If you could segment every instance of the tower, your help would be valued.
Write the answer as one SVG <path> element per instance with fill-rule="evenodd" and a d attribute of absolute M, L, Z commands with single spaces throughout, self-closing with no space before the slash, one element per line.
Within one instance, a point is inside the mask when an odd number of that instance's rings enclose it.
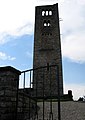
<path fill-rule="evenodd" d="M 36 7 L 35 12 L 35 24 L 34 41 L 34 50 L 33 67 L 34 69 L 40 67 L 54 65 L 58 65 L 59 69 L 59 75 L 58 73 L 60 85 L 60 93 L 62 96 L 63 92 L 63 86 L 62 69 L 62 64 L 61 49 L 60 36 L 59 21 L 58 8 L 58 4 L 53 4 L 55 5 L 38 6 Z M 56 77 L 56 70 L 55 68 L 51 68 L 51 83 L 50 85 L 49 71 L 46 69 L 44 69 L 44 89 L 43 86 L 43 73 L 41 69 L 35 70 L 33 74 L 33 83 L 34 89 L 37 89 L 37 94 L 38 96 L 42 96 L 43 92 L 43 88 L 44 90 L 44 96 L 50 96 L 50 86 L 51 88 L 51 96 L 56 96 L 58 92 L 58 83 Z"/>

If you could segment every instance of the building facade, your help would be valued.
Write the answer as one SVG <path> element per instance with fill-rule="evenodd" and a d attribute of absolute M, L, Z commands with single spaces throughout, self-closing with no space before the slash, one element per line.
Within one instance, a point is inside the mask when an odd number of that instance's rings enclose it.
<path fill-rule="evenodd" d="M 34 71 L 33 76 L 33 83 L 34 89 L 37 89 L 37 96 L 43 96 L 41 95 L 48 96 L 56 96 L 58 93 L 58 78 L 59 80 L 60 90 L 60 94 L 63 95 L 63 84 L 62 69 L 62 65 L 61 48 L 60 36 L 59 19 L 58 8 L 58 4 L 53 4 L 55 5 L 38 6 L 36 7 L 35 12 L 35 24 L 34 41 L 34 50 L 33 67 L 35 69 L 41 67 L 48 66 L 48 68 L 46 69 L 44 68 L 43 70 L 37 69 L 39 70 Z M 51 67 L 49 66 L 54 66 L 52 65 L 58 66 L 59 70 L 57 72 L 57 67 Z M 51 74 L 50 78 L 49 79 L 49 74 Z M 44 95 L 43 92 L 43 88 L 44 90 Z"/>

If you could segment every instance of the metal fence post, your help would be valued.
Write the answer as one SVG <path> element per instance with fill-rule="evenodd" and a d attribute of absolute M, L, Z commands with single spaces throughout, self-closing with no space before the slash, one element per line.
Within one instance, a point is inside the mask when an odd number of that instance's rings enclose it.
<path fill-rule="evenodd" d="M 59 66 L 57 64 L 57 75 L 58 87 L 58 120 L 61 120 L 61 116 L 60 103 L 60 87 L 59 74 Z"/>

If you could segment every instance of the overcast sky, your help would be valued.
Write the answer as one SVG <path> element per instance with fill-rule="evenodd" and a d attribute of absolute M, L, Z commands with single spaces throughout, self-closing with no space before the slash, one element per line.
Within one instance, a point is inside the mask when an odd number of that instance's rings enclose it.
<path fill-rule="evenodd" d="M 33 52 L 34 29 L 35 11 L 35 6 L 40 5 L 44 5 L 48 4 L 48 5 L 52 4 L 59 3 L 59 16 L 62 21 L 60 21 L 61 42 L 62 49 L 63 67 L 64 90 L 66 94 L 68 89 L 72 89 L 73 90 L 73 94 L 75 99 L 78 99 L 79 96 L 83 96 L 85 93 L 85 0 L 29 0 L 31 1 L 25 0 L 0 0 L 0 66 L 3 66 L 10 65 L 20 70 L 24 70 L 27 69 L 32 68 Z"/>

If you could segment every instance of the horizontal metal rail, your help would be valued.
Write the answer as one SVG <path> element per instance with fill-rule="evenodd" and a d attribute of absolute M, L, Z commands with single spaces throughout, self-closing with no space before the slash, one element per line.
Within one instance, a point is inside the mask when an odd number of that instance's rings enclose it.
<path fill-rule="evenodd" d="M 20 72 L 22 73 L 32 71 L 40 69 L 46 68 L 50 67 L 48 68 L 53 67 L 58 67 L 58 65 L 50 65 L 48 66 L 43 66 L 36 68 L 31 69 L 23 71 Z"/>
<path fill-rule="evenodd" d="M 45 116 L 44 118 L 45 113 L 44 108 L 45 110 L 45 101 L 49 101 L 50 103 L 50 110 L 49 119 L 53 119 L 51 120 L 55 119 L 53 118 L 53 114 L 52 105 L 53 107 L 52 103 L 53 101 L 51 100 L 55 99 L 56 99 L 56 100 L 58 103 L 58 120 L 61 120 L 60 107 L 60 89 L 59 74 L 59 69 L 58 67 L 60 66 L 56 65 L 51 65 L 47 64 L 47 66 L 43 66 L 36 68 L 31 69 L 22 71 L 21 74 L 22 75 L 23 73 L 23 91 L 22 89 L 23 93 L 22 91 L 23 95 L 23 104 L 24 106 L 25 96 L 29 98 L 29 101 L 30 103 L 32 99 L 33 100 L 36 101 L 36 120 L 38 120 L 38 113 L 37 104 L 39 99 L 42 99 L 43 103 L 43 107 L 42 111 L 43 115 L 42 120 L 44 120 Z M 37 79 L 35 83 L 33 83 L 33 77 L 34 73 L 32 73 L 38 70 L 41 70 L 42 76 L 42 83 L 41 83 L 43 87 L 42 90 L 43 88 L 42 93 L 43 91 L 43 96 L 41 97 L 38 96 L 38 93 L 37 86 L 38 88 L 37 83 Z M 55 68 L 56 66 L 55 72 L 56 76 L 56 80 L 58 87 L 57 93 L 58 92 L 57 96 L 53 96 L 52 93 L 52 85 L 51 85 L 52 83 L 51 78 L 52 80 L 51 76 L 52 78 L 51 73 L 52 75 L 51 71 L 52 72 L 50 68 Z M 49 85 L 50 89 L 50 96 L 48 95 L 49 96 L 44 96 L 45 88 L 44 83 L 45 85 L 44 81 L 45 77 L 44 69 L 48 71 L 49 75 L 50 87 Z M 27 92 L 26 89 L 26 85 L 25 87 L 26 83 L 25 84 L 26 80 L 26 76 L 28 72 L 29 76 L 28 74 L 29 78 L 28 79 L 30 83 L 29 84 L 29 91 L 30 89 L 29 93 L 25 93 Z M 36 89 L 35 89 L 34 93 L 35 91 L 35 96 L 32 96 L 31 94 L 31 90 L 34 90 L 34 88 L 32 87 L 35 87 L 31 85 L 36 84 Z M 31 113 L 30 104 L 29 102 L 29 119 L 30 120 L 30 115 L 31 117 L 30 111 Z M 38 73 L 38 71 L 36 75 L 40 74 Z"/>

